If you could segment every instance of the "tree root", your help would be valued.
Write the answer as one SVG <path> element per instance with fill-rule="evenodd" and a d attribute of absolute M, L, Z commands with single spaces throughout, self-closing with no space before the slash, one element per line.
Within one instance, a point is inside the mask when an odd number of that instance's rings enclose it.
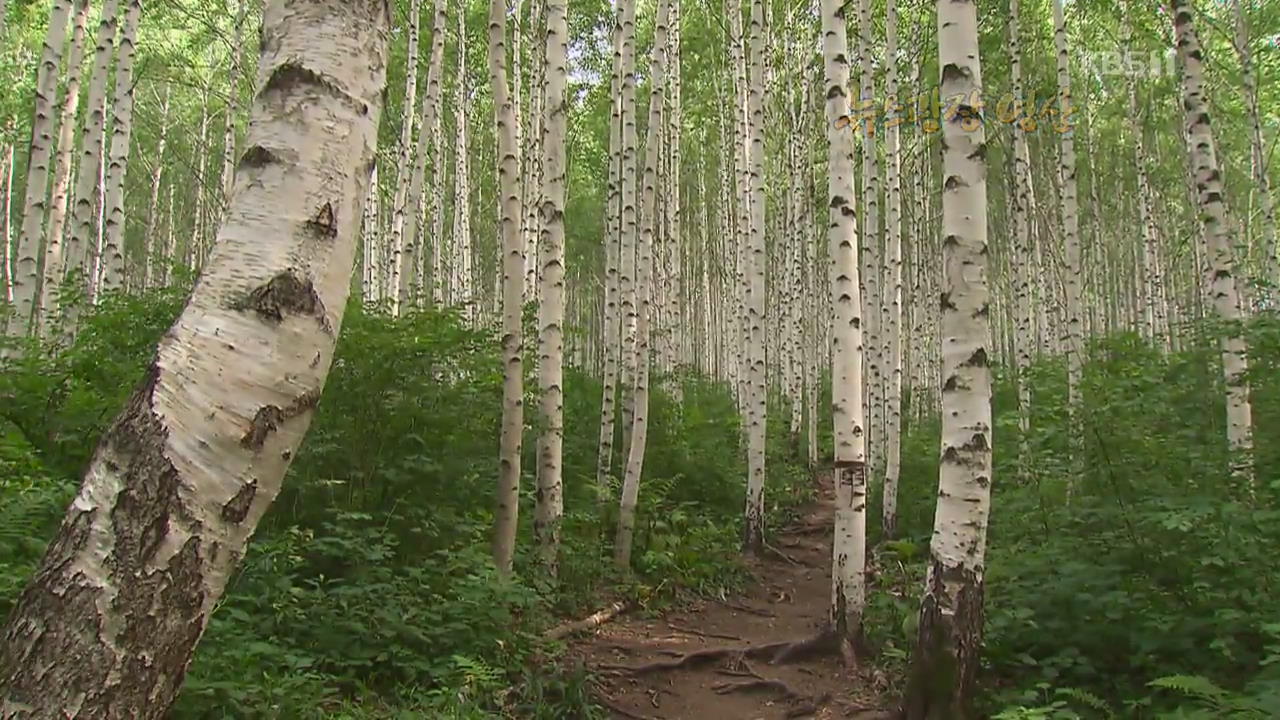
<path fill-rule="evenodd" d="M 806 568 L 807 564 L 797 560 L 780 549 L 766 542 L 763 545 L 766 552 L 783 560 L 794 566 Z"/>
<path fill-rule="evenodd" d="M 618 601 L 581 620 L 566 623 L 555 627 L 544 633 L 543 638 L 547 640 L 558 640 L 578 632 L 596 628 L 612 620 L 628 608 L 628 603 L 624 601 Z"/>
<path fill-rule="evenodd" d="M 712 661 L 729 659 L 744 661 L 748 659 L 765 659 L 768 664 L 775 665 L 838 652 L 838 646 L 835 635 L 829 631 L 823 631 L 811 637 L 796 641 L 783 641 L 749 646 L 708 648 L 686 653 L 672 660 L 657 661 L 637 666 L 609 666 L 609 668 L 633 675 L 639 675 L 701 665 Z"/>
<path fill-rule="evenodd" d="M 726 601 L 719 601 L 721 605 L 730 609 L 736 610 L 761 617 L 771 618 L 777 616 L 772 612 L 767 610 L 759 609 Z"/>
<path fill-rule="evenodd" d="M 750 677 L 750 680 L 718 683 L 712 687 L 713 691 L 721 695 L 737 692 L 748 692 L 761 690 L 778 692 L 786 701 L 800 701 L 802 704 L 787 711 L 785 718 L 793 718 L 816 714 L 818 710 L 830 700 L 829 693 L 815 699 L 798 691 L 782 680 L 763 677 L 753 669 L 744 658 L 741 662 L 742 670 L 729 670 L 727 674 Z"/>
<path fill-rule="evenodd" d="M 671 630 L 681 633 L 693 635 L 705 638 L 714 638 L 738 641 L 743 641 L 742 637 L 734 635 L 708 631 L 704 631 L 686 627 L 668 621 L 667 624 Z"/>

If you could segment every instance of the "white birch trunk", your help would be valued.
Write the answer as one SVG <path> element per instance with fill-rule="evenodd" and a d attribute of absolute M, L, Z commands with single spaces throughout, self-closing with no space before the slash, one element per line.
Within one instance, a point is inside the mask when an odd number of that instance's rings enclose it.
<path fill-rule="evenodd" d="M 985 547 L 992 475 L 992 433 L 989 306 L 985 134 L 976 3 L 937 0 L 937 19 L 942 98 L 961 98 L 952 117 L 943 121 L 941 341 L 942 353 L 942 418 L 939 487 L 927 578 L 903 710 L 906 720 L 968 717 L 973 698 L 981 645 Z"/>
<path fill-rule="evenodd" d="M 884 290 L 884 304 L 887 314 L 884 330 L 888 347 L 884 362 L 886 371 L 884 452 L 885 460 L 882 506 L 882 528 L 884 538 L 894 538 L 897 531 L 897 499 L 901 457 L 900 453 L 901 407 L 903 382 L 902 337 L 903 308 L 902 257 L 901 150 L 899 125 L 903 120 L 891 111 L 886 117 L 886 189 L 887 203 L 885 248 L 887 280 Z M 897 30 L 898 18 L 896 0 L 886 0 L 887 63 L 886 93 L 888 98 L 896 99 L 899 91 L 897 62 L 898 46 Z"/>
<path fill-rule="evenodd" d="M 1204 62 L 1189 0 L 1173 0 L 1177 52 L 1183 67 L 1181 88 L 1201 225 L 1208 247 L 1208 261 L 1212 272 L 1209 290 L 1212 305 L 1220 320 L 1228 324 L 1220 338 L 1226 394 L 1227 442 L 1232 452 L 1232 473 L 1253 487 L 1252 453 L 1253 449 L 1253 427 L 1248 376 L 1248 347 L 1241 323 L 1245 316 L 1234 279 L 1235 266 L 1230 223 L 1225 207 L 1222 171 L 1217 155 L 1204 88 Z"/>
<path fill-rule="evenodd" d="M 849 83 L 848 45 L 844 4 L 841 0 L 823 0 L 822 7 L 826 131 L 828 144 L 828 203 L 827 238 L 832 315 L 831 338 L 832 401 L 835 485 L 836 498 L 830 618 L 832 627 L 848 653 L 861 644 L 863 611 L 865 606 L 866 515 L 867 467 L 863 405 L 863 335 L 861 316 L 863 308 L 859 278 L 859 247 L 854 180 L 854 124 L 846 89 Z"/>
<path fill-rule="evenodd" d="M 45 242 L 39 307 L 36 311 L 39 334 L 44 338 L 48 338 L 57 321 L 59 297 L 65 271 L 64 240 L 75 146 L 82 70 L 86 41 L 86 28 L 90 4 L 87 0 L 80 0 L 75 8 L 72 37 L 67 66 L 67 80 L 60 120 L 57 155 Z"/>
<path fill-rule="evenodd" d="M 0 717 L 152 720 L 164 716 L 178 692 L 193 651 L 254 530 L 277 493 L 322 392 L 345 308 L 360 212 L 373 157 L 385 74 L 389 12 L 385 1 L 278 0 L 268 5 L 264 20 L 264 49 L 246 151 L 238 166 L 235 202 L 227 213 L 215 254 L 181 317 L 161 342 L 155 360 L 123 412 L 103 435 L 78 493 L 38 570 L 7 619 L 0 648 Z"/>
<path fill-rule="evenodd" d="M 441 88 L 446 34 L 446 0 L 435 0 L 433 13 L 431 47 L 413 168 L 409 183 L 404 218 L 403 240 L 400 246 L 400 263 L 395 272 L 399 274 L 401 291 L 394 301 L 399 304 L 420 302 L 424 294 L 422 266 L 426 257 L 424 236 L 421 230 L 424 219 L 419 209 L 423 205 L 428 158 L 434 174 L 442 172 L 440 159 L 445 156 L 439 145 L 438 130 L 442 116 L 440 109 Z"/>
<path fill-rule="evenodd" d="M 57 0 L 51 5 L 49 24 L 36 73 L 34 107 L 22 223 L 19 231 L 16 263 L 10 273 L 13 305 L 7 324 L 6 336 L 20 337 L 31 333 L 36 327 L 36 303 L 40 277 L 38 263 L 47 208 L 47 195 L 50 172 L 50 162 L 53 157 L 54 112 L 63 46 L 65 42 L 71 6 L 67 0 Z"/>
<path fill-rule="evenodd" d="M 547 0 L 544 68 L 543 135 L 542 190 L 539 210 L 542 239 L 539 244 L 540 288 L 538 353 L 538 377 L 543 430 L 538 442 L 538 489 L 534 523 L 534 536 L 542 566 L 553 577 L 557 574 L 561 519 L 563 514 L 562 481 L 564 324 L 565 312 L 565 247 L 564 208 L 566 184 L 567 82 L 567 0 Z"/>
<path fill-rule="evenodd" d="M 750 399 L 753 409 L 747 419 L 747 456 L 748 462 L 744 519 L 743 550 L 749 554 L 764 549 L 764 489 L 766 472 L 767 396 L 766 373 L 766 271 L 764 160 L 764 61 L 765 49 L 763 0 L 752 0 L 750 26 L 750 67 L 748 88 L 749 132 L 750 213 L 748 258 L 749 280 L 747 314 L 749 338 L 748 348 Z"/>
<path fill-rule="evenodd" d="M 650 324 L 654 238 L 659 220 L 657 204 L 658 164 L 661 150 L 659 137 L 663 114 L 669 10 L 669 0 L 659 0 L 654 33 L 654 45 L 651 51 L 649 112 L 645 143 L 645 162 L 641 190 L 641 216 L 643 222 L 637 252 L 637 332 L 635 348 L 636 364 L 633 393 L 634 413 L 620 503 L 620 511 L 614 546 L 614 562 L 621 568 L 630 568 L 637 502 L 646 448 L 649 404 L 650 343 Z"/>
<path fill-rule="evenodd" d="M 103 211 L 106 218 L 105 235 L 101 260 L 102 271 L 101 290 L 106 291 L 123 290 L 125 282 L 125 185 L 131 144 L 134 96 L 133 67 L 136 54 L 136 36 L 142 12 L 142 0 L 128 0 L 115 75 L 116 91 L 112 107 L 114 115 L 112 136 Z"/>
<path fill-rule="evenodd" d="M 523 243 L 519 233 L 522 207 L 514 101 L 507 84 L 505 38 L 505 0 L 491 0 L 488 29 L 488 63 L 493 95 L 498 148 L 502 282 L 502 347 L 504 382 L 499 457 L 499 484 L 494 543 L 495 562 L 501 572 L 510 573 L 512 569 L 518 520 L 523 424 L 523 343 L 521 319 L 524 269 Z"/>

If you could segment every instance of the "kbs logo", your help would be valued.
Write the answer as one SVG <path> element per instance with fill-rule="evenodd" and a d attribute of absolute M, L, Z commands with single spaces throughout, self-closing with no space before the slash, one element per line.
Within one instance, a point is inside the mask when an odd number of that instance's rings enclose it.
<path fill-rule="evenodd" d="M 1174 49 L 1150 51 L 1121 50 L 1103 51 L 1088 51 L 1083 54 L 1085 68 L 1102 77 L 1112 77 L 1123 76 L 1139 78 L 1173 77 L 1176 73 L 1175 54 Z"/>

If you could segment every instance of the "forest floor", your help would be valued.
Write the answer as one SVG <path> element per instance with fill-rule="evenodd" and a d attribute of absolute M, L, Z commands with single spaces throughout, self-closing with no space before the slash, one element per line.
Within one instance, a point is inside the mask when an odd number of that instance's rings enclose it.
<path fill-rule="evenodd" d="M 671 610 L 656 619 L 627 614 L 602 626 L 574 646 L 573 652 L 599 680 L 597 700 L 610 709 L 613 720 L 773 720 L 789 718 L 880 720 L 892 717 L 892 699 L 884 696 L 888 679 L 871 664 L 850 669 L 832 649 L 805 640 L 818 637 L 827 624 L 830 590 L 831 534 L 833 510 L 831 480 L 828 472 L 816 477 L 818 500 L 803 510 L 797 523 L 771 536 L 772 549 L 748 565 L 752 577 L 743 592 L 723 600 L 704 600 Z"/>

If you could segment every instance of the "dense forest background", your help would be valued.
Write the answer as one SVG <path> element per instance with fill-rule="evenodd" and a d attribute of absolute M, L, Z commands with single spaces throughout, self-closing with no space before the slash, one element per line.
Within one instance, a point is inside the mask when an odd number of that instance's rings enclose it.
<path fill-rule="evenodd" d="M 174 710 L 174 717 L 600 717 L 591 668 L 573 664 L 544 630 L 620 599 L 640 614 L 734 593 L 752 580 L 740 547 L 755 521 L 768 533 L 795 520 L 834 460 L 825 119 L 818 2 L 764 0 L 759 83 L 747 71 L 750 15 L 735 2 L 671 0 L 663 84 L 651 84 L 659 2 L 635 2 L 633 101 L 637 136 L 655 139 L 649 268 L 648 339 L 635 356 L 652 369 L 630 562 L 615 561 L 638 361 L 620 359 L 621 154 L 617 11 L 607 0 L 569 2 L 564 231 L 563 520 L 551 574 L 540 529 L 540 370 L 546 366 L 540 263 L 529 262 L 522 294 L 524 423 L 513 573 L 492 554 L 504 383 L 500 157 L 489 66 L 489 3 L 396 0 L 376 164 L 336 358 L 308 436 L 211 619 Z M 1280 545 L 1280 291 L 1274 187 L 1280 165 L 1280 3 L 1202 0 L 1195 7 L 1231 246 L 1216 253 L 1197 189 L 1171 11 L 1155 2 L 1068 1 L 1058 30 L 1053 0 L 1022 0 L 1013 24 L 1006 0 L 978 4 L 985 115 L 993 457 L 979 707 L 984 718 L 1267 718 L 1280 716 L 1280 641 L 1274 549 Z M 0 619 L 9 614 L 40 562 L 102 434 L 125 403 L 199 278 L 228 206 L 258 77 L 259 2 L 0 0 L 0 229 L 8 316 L 0 385 Z M 867 0 L 849 4 L 852 88 L 877 109 L 854 115 L 864 317 L 868 506 L 864 635 L 887 697 L 905 686 L 934 529 L 942 432 L 942 132 L 956 101 L 941 96 L 934 3 Z M 544 17 L 541 0 L 509 2 L 506 51 L 520 141 L 521 243 L 538 258 Z M 762 133 L 762 226 L 747 214 L 746 132 Z M 1224 380 L 1224 347 L 1232 338 L 1247 344 L 1248 370 Z M 757 468 L 763 477 L 762 520 L 743 497 Z M 1238 313 L 1223 316 L 1221 264 L 1225 256 Z M 1250 443 L 1234 428 L 1242 385 L 1250 408 Z M 1064 119 L 1058 57 L 1067 52 L 1071 103 Z M 744 118 L 749 86 L 759 95 L 763 124 Z M 765 312 L 758 336 L 745 326 L 755 296 Z M 50 18 L 67 24 L 50 65 Z M 662 99 L 661 127 L 649 128 L 648 104 Z M 1064 172 L 1063 134 L 1074 139 L 1072 168 Z M 758 229 L 762 261 L 748 259 Z"/>

